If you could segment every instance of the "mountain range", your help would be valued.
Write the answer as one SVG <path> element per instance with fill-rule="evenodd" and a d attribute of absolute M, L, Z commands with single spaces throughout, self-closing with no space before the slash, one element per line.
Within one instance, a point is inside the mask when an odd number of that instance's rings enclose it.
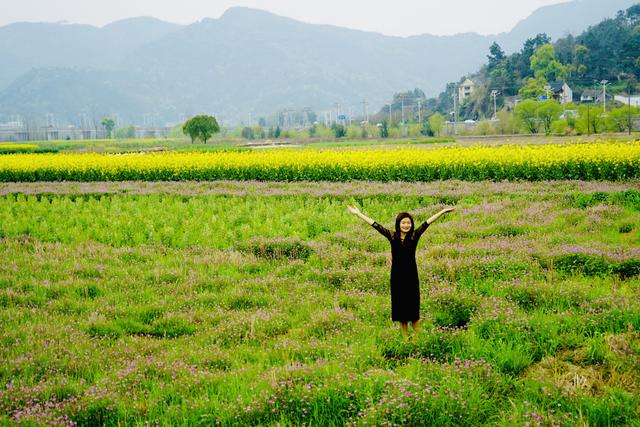
<path fill-rule="evenodd" d="M 389 102 L 393 93 L 420 87 L 429 97 L 439 93 L 447 83 L 475 70 L 484 63 L 491 43 L 498 42 L 507 53 L 518 50 L 526 39 L 543 32 L 556 39 L 569 33 L 576 34 L 637 2 L 632 0 L 576 0 L 540 8 L 509 32 L 490 36 L 468 33 L 451 36 L 418 35 L 409 37 L 396 37 L 326 25 L 307 24 L 260 10 L 239 7 L 228 9 L 219 19 L 205 19 L 190 25 L 172 24 L 148 17 L 130 18 L 100 28 L 88 25 L 41 23 L 15 23 L 0 28 L 0 123 L 16 116 L 39 118 L 51 113 L 58 124 L 78 124 L 79 116 L 96 120 L 115 113 L 121 123 L 160 124 L 177 122 L 196 113 L 211 113 L 228 124 L 268 115 L 284 108 L 330 110 L 339 102 L 345 112 L 349 105 L 360 111 L 363 98 L 367 100 L 372 111 Z"/>

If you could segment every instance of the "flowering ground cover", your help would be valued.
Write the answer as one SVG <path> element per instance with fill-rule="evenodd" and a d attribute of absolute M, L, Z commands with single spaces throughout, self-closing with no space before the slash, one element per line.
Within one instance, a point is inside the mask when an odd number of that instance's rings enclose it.
<path fill-rule="evenodd" d="M 207 182 L 135 183 L 3 183 L 0 189 L 0 424 L 121 425 L 635 425 L 640 423 L 640 188 L 639 182 L 485 182 L 438 181 L 432 183 L 364 182 L 328 183 Z M 421 222 L 447 204 L 458 210 L 427 229 L 416 254 L 421 278 L 423 329 L 407 341 L 390 320 L 388 243 L 370 227 L 347 214 L 345 205 L 353 203 L 388 227 L 398 211 L 409 210 Z"/>

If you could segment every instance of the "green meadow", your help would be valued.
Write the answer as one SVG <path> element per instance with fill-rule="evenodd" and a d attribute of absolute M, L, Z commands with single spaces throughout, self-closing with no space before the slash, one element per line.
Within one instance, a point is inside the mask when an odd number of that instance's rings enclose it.
<path fill-rule="evenodd" d="M 260 183 L 256 182 L 162 183 L 3 183 L 0 190 L 0 425 L 304 425 L 575 426 L 636 425 L 640 424 L 640 183 L 567 181 L 522 183 L 440 181 L 431 183 Z M 420 223 L 445 206 L 456 206 L 456 212 L 433 224 L 422 238 L 416 254 L 421 282 L 423 330 L 405 340 L 390 319 L 389 273 L 391 259 L 387 240 L 345 210 L 351 204 L 390 228 L 398 211 L 411 211 Z"/>

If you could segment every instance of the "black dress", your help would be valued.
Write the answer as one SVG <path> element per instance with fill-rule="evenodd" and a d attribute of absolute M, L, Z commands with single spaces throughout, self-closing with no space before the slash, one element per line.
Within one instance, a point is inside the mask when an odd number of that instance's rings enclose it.
<path fill-rule="evenodd" d="M 412 322 L 420 319 L 420 298 L 419 281 L 415 255 L 418 242 L 424 231 L 428 228 L 429 224 L 426 221 L 410 235 L 406 235 L 404 240 L 395 237 L 395 233 L 389 230 L 376 222 L 371 225 L 390 241 L 392 250 L 391 285 L 391 294 L 392 320 L 402 322 Z"/>

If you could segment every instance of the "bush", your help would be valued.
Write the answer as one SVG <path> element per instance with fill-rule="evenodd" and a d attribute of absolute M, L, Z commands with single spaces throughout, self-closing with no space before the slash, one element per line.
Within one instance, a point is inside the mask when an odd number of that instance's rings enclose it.
<path fill-rule="evenodd" d="M 619 227 L 619 233 L 623 234 L 630 233 L 633 229 L 634 228 L 633 224 L 629 223 L 624 223 L 626 224 L 621 224 Z"/>
<path fill-rule="evenodd" d="M 450 360 L 461 353 L 465 345 L 465 337 L 462 330 L 456 329 L 450 330 L 437 330 L 421 334 L 417 336 L 415 341 L 408 341 L 400 336 L 390 339 L 386 339 L 378 344 L 383 358 L 387 360 L 401 362 L 411 358 L 425 359 Z"/>
<path fill-rule="evenodd" d="M 458 293 L 446 293 L 434 297 L 428 304 L 432 315 L 437 325 L 445 327 L 463 327 L 467 325 L 476 309 L 476 303 L 471 296 Z"/>
<path fill-rule="evenodd" d="M 557 271 L 567 274 L 581 274 L 587 276 L 606 276 L 611 272 L 612 268 L 610 263 L 602 257 L 581 253 L 571 253 L 554 256 L 554 264 Z"/>
<path fill-rule="evenodd" d="M 169 317 L 160 319 L 154 322 L 149 333 L 154 336 L 159 337 L 164 337 L 173 338 L 185 335 L 190 335 L 196 332 L 196 328 L 183 318 L 177 317 Z"/>
<path fill-rule="evenodd" d="M 623 280 L 637 276 L 640 276 L 640 260 L 636 259 L 629 259 L 617 264 L 613 268 L 613 272 L 617 274 Z"/>
<path fill-rule="evenodd" d="M 307 259 L 313 252 L 312 248 L 301 240 L 295 239 L 277 238 L 275 239 L 257 239 L 238 246 L 239 251 L 246 253 L 250 253 L 257 257 L 269 259 L 280 259 L 284 258 L 292 260 L 299 259 Z"/>

